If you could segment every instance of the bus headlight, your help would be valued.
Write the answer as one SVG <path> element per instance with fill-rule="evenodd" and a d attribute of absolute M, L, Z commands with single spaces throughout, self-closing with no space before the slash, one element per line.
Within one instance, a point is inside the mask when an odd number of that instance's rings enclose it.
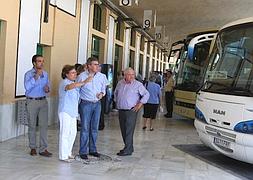
<path fill-rule="evenodd" d="M 249 120 L 251 121 L 247 121 L 241 122 L 235 125 L 234 130 L 234 131 L 243 133 L 252 134 L 253 134 L 253 120 Z"/>
<path fill-rule="evenodd" d="M 205 123 L 207 123 L 206 119 L 205 119 L 204 115 L 200 110 L 199 108 L 195 107 L 195 114 L 196 120 L 197 118 L 200 122 L 201 121 Z"/>

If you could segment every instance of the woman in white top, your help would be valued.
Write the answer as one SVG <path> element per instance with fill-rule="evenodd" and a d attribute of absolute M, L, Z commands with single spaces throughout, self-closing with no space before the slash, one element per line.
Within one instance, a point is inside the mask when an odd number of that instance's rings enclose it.
<path fill-rule="evenodd" d="M 72 149 L 75 139 L 77 131 L 76 124 L 76 119 L 78 115 L 79 91 L 81 86 L 91 81 L 93 77 L 88 77 L 88 78 L 81 82 L 75 82 L 77 75 L 77 73 L 74 66 L 69 65 L 65 65 L 62 70 L 62 76 L 63 80 L 60 82 L 59 89 L 59 97 L 58 114 L 60 123 L 59 144 L 59 159 L 70 163 L 72 158 L 73 160 Z"/>

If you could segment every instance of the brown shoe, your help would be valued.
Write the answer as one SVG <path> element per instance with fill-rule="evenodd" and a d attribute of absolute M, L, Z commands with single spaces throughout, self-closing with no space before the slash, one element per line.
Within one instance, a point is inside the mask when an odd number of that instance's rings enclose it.
<path fill-rule="evenodd" d="M 37 155 L 36 149 L 31 149 L 30 155 L 33 156 Z"/>
<path fill-rule="evenodd" d="M 52 153 L 51 153 L 46 150 L 43 152 L 38 153 L 42 156 L 49 157 L 53 156 L 52 155 Z"/>

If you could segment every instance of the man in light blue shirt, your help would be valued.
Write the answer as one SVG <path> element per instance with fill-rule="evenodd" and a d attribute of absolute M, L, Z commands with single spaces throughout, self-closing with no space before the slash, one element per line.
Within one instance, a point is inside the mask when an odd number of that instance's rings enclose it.
<path fill-rule="evenodd" d="M 80 82 L 91 76 L 93 77 L 92 81 L 82 86 L 80 90 L 80 95 L 81 101 L 79 106 L 81 121 L 81 126 L 82 126 L 80 134 L 80 148 L 79 153 L 81 158 L 87 160 L 89 154 L 96 157 L 100 157 L 100 155 L 97 151 L 96 146 L 96 138 L 97 140 L 99 122 L 101 110 L 101 105 L 100 101 L 106 92 L 106 87 L 109 83 L 105 75 L 99 72 L 99 66 L 98 59 L 93 57 L 89 57 L 87 61 L 87 70 L 79 75 L 76 82 Z"/>
<path fill-rule="evenodd" d="M 30 155 L 37 155 L 36 148 L 36 128 L 37 116 L 38 120 L 40 129 L 40 139 L 39 154 L 43 156 L 49 157 L 53 154 L 47 151 L 48 144 L 47 139 L 48 117 L 48 103 L 46 99 L 46 95 L 50 90 L 49 85 L 49 81 L 47 72 L 43 69 L 44 59 L 41 55 L 33 55 L 32 60 L 33 68 L 25 73 L 24 80 L 24 84 L 26 92 L 25 93 L 27 101 L 26 101 L 28 113 L 28 126 L 29 146 L 31 149 Z"/>

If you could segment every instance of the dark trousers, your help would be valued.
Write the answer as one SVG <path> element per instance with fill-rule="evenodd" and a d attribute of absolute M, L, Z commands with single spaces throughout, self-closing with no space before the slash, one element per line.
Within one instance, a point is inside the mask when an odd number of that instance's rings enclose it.
<path fill-rule="evenodd" d="M 119 120 L 121 132 L 124 144 L 125 145 L 123 151 L 125 152 L 123 153 L 127 153 L 131 154 L 134 150 L 133 145 L 133 138 L 136 122 L 137 116 L 137 112 L 135 112 L 131 110 L 119 110 Z"/>
<path fill-rule="evenodd" d="M 101 100 L 101 112 L 99 124 L 99 130 L 103 130 L 105 126 L 104 121 L 105 106 L 106 104 L 106 96 L 104 96 Z"/>
<path fill-rule="evenodd" d="M 172 117 L 173 107 L 173 94 L 175 94 L 171 91 L 172 92 L 165 92 L 165 100 L 166 104 L 167 114 L 169 117 Z"/>

